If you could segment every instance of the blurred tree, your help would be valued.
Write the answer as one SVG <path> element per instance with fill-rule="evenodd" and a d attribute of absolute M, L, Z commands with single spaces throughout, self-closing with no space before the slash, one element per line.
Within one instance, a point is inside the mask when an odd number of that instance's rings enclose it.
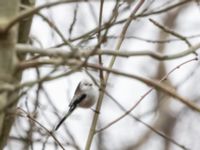
<path fill-rule="evenodd" d="M 197 127 L 199 118 L 200 107 L 199 102 L 198 81 L 199 68 L 198 51 L 200 47 L 199 20 L 199 2 L 195 0 L 158 1 L 154 0 L 77 0 L 67 0 L 51 1 L 45 0 L 37 1 L 33 0 L 9 1 L 0 0 L 0 149 L 17 149 L 32 149 L 101 149 L 139 150 L 146 149 L 162 149 L 166 150 L 173 149 L 189 149 L 198 150 L 200 146 L 198 139 L 200 131 Z M 63 125 L 58 132 L 53 131 L 57 120 L 61 119 L 61 99 L 66 99 L 66 95 L 70 99 L 71 91 L 78 82 L 81 75 L 77 75 L 76 72 L 81 72 L 93 81 L 100 91 L 96 108 L 91 109 L 93 116 L 86 119 L 82 116 L 78 120 L 71 120 Z"/>

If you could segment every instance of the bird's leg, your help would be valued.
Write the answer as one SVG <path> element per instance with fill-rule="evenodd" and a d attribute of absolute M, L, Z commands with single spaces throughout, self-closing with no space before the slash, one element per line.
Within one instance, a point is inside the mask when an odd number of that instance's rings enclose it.
<path fill-rule="evenodd" d="M 95 113 L 100 114 L 100 112 L 92 108 L 89 108 Z"/>

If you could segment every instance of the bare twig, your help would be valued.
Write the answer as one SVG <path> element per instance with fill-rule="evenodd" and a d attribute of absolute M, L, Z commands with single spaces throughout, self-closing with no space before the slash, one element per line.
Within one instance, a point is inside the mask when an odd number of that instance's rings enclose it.
<path fill-rule="evenodd" d="M 185 0 L 178 2 L 169 6 L 162 9 L 150 12 L 145 13 L 143 14 L 139 14 L 138 17 L 144 17 L 154 15 L 165 13 L 173 9 L 177 9 L 176 8 L 188 3 L 194 1 L 192 0 Z"/>
<path fill-rule="evenodd" d="M 121 33 L 115 49 L 116 49 L 117 52 L 120 48 L 129 25 L 131 22 L 134 16 L 137 11 L 142 5 L 144 2 L 144 0 L 141 0 L 136 6 L 135 8 L 129 17 L 123 28 Z M 95 130 L 97 123 L 99 115 L 98 113 L 95 113 L 93 117 L 92 126 L 91 124 L 89 135 L 87 140 L 86 149 L 87 150 L 89 150 L 94 136 L 95 134 Z M 100 111 L 104 96 L 104 93 L 102 92 L 101 91 L 99 97 L 96 107 L 96 111 L 98 112 Z M 113 56 L 110 62 L 109 67 L 109 68 L 113 68 L 112 67 L 115 61 L 116 57 L 117 56 Z M 110 71 L 109 73 L 108 71 L 105 77 L 102 81 L 106 84 L 107 83 Z M 106 85 L 101 87 L 106 88 Z"/>
<path fill-rule="evenodd" d="M 165 26 L 164 26 L 152 19 L 149 19 L 152 23 L 167 33 L 168 33 L 176 37 L 185 42 L 188 46 L 189 47 L 193 46 L 192 45 L 187 39 L 186 37 L 170 29 Z"/>
<path fill-rule="evenodd" d="M 94 115 L 92 123 L 90 130 L 88 134 L 88 138 L 87 139 L 85 148 L 86 150 L 90 150 L 91 145 L 93 140 L 94 132 L 96 125 L 96 124 L 98 117 L 94 117 L 96 116 Z M 103 14 L 103 10 L 104 0 L 101 0 L 100 8 L 99 17 L 99 29 L 101 28 Z M 103 70 L 99 70 L 100 85 L 103 89 L 104 85 L 104 77 Z M 101 43 L 104 41 L 101 39 L 105 37 L 101 37 L 101 30 L 99 30 L 98 34 L 98 44 L 96 45 L 99 45 L 95 48 L 101 48 Z M 102 66 L 102 57 L 103 56 L 99 55 L 99 65 Z M 101 95 L 104 93 L 100 92 L 98 102 L 99 103 L 97 104 L 98 106 L 101 98 Z M 99 109 L 97 106 L 96 109 L 97 113 L 99 110 Z M 95 49 L 94 51 L 96 51 Z"/>
<path fill-rule="evenodd" d="M 154 88 L 152 88 L 149 90 L 142 96 L 141 97 L 131 108 L 122 115 L 104 127 L 98 130 L 98 132 L 102 131 L 108 128 L 114 124 L 122 119 L 134 110 L 138 105 L 148 94 L 152 92 Z M 170 74 L 174 72 L 174 71 L 178 69 L 182 66 L 193 61 L 196 61 L 196 59 L 191 59 L 187 61 L 182 63 L 174 68 L 168 73 L 163 77 L 162 78 L 159 82 L 159 83 L 167 79 Z M 194 102 L 189 101 L 182 97 L 184 100 L 182 101 L 181 99 L 181 102 L 182 102 L 192 109 L 198 111 L 196 112 L 200 112 L 200 107 L 193 103 Z M 171 95 L 175 95 L 172 97 L 176 98 L 181 97 L 176 94 L 178 93 L 174 93 L 174 91 L 168 91 L 167 93 L 169 94 L 168 92 L 172 93 L 169 95 L 173 96 Z M 188 105 L 188 102 L 193 104 L 191 105 L 193 106 L 189 106 L 190 104 Z M 178 97 L 174 96 L 176 95 L 179 96 Z M 197 107 L 194 109 L 192 108 Z M 165 90 L 163 91 L 167 92 Z"/>
<path fill-rule="evenodd" d="M 70 39 L 72 34 L 76 21 L 77 21 L 77 17 L 78 7 L 79 6 L 78 3 L 77 3 L 74 10 L 74 15 L 73 20 L 70 26 L 69 31 L 69 37 Z"/>
<path fill-rule="evenodd" d="M 187 148 L 183 145 L 179 143 L 173 139 L 169 137 L 160 131 L 156 129 L 150 125 L 141 120 L 139 117 L 137 117 L 134 115 L 130 113 L 128 115 L 132 118 L 140 123 L 146 127 L 151 130 L 156 134 L 167 140 L 172 143 L 181 148 L 186 150 L 189 148 Z M 127 111 L 115 98 L 104 89 L 102 89 L 100 85 L 96 82 L 95 78 L 86 70 L 86 72 L 88 75 L 99 89 L 100 90 L 101 90 L 116 104 L 123 112 L 127 112 Z M 101 132 L 105 130 L 101 130 L 102 128 L 100 129 L 98 131 L 98 128 L 95 132 L 95 134 L 99 134 L 97 133 Z"/>
<path fill-rule="evenodd" d="M 46 3 L 46 4 L 33 8 L 27 9 L 29 10 L 24 11 L 17 16 L 11 20 L 6 24 L 0 28 L 0 33 L 4 33 L 8 32 L 11 27 L 12 27 L 20 21 L 39 12 L 39 11 L 43 9 L 48 8 L 59 5 L 67 3 L 71 3 L 75 2 L 74 0 L 61 0 L 59 1 Z M 80 2 L 84 0 L 76 0 L 76 3 L 78 1 Z"/>
<path fill-rule="evenodd" d="M 196 104 L 186 98 L 183 97 L 179 95 L 173 90 L 169 87 L 165 85 L 164 85 L 159 82 L 153 80 L 149 80 L 145 78 L 135 75 L 123 72 L 113 69 L 111 69 L 104 67 L 92 64 L 87 64 L 88 67 L 99 69 L 106 71 L 110 73 L 111 73 L 123 76 L 134 79 L 141 81 L 148 85 L 153 87 L 158 90 L 160 90 L 173 97 L 189 107 L 194 110 L 198 112 L 200 112 L 200 107 Z M 196 57 L 195 59 L 189 60 L 192 61 L 197 61 Z"/>
<path fill-rule="evenodd" d="M 20 54 L 28 54 L 26 53 L 34 54 L 38 54 L 41 56 L 60 57 L 67 59 L 68 58 L 79 58 L 88 56 L 99 55 L 103 55 L 123 57 L 145 56 L 149 56 L 150 57 L 161 61 L 177 59 L 178 58 L 184 57 L 188 55 L 197 51 L 200 47 L 200 43 L 197 44 L 181 52 L 174 54 L 168 54 L 164 55 L 160 53 L 156 52 L 153 52 L 153 50 L 142 50 L 138 51 L 132 50 L 126 50 L 116 51 L 105 49 L 99 49 L 96 51 L 92 53 L 90 52 L 94 50 L 82 50 L 69 52 L 59 49 L 53 48 L 49 49 L 45 49 L 32 47 L 28 45 L 18 44 L 17 47 L 17 52 Z"/>
<path fill-rule="evenodd" d="M 48 136 L 51 136 L 62 149 L 65 150 L 65 149 L 62 145 L 54 135 L 51 131 L 49 131 L 46 127 L 36 120 L 29 115 L 26 111 L 19 107 L 17 108 L 26 115 L 24 116 L 26 117 L 37 124 L 38 125 L 43 129 L 50 135 Z"/>
<path fill-rule="evenodd" d="M 62 33 L 52 21 L 51 21 L 45 16 L 41 13 L 38 12 L 37 15 L 38 13 L 38 17 L 39 16 L 53 29 L 54 29 L 59 36 L 65 44 L 67 44 L 71 49 L 72 50 L 77 49 L 67 40 L 66 39 Z"/>
<path fill-rule="evenodd" d="M 148 38 L 142 37 L 131 35 L 129 36 L 125 36 L 125 39 L 128 40 L 137 40 L 150 43 L 157 44 L 164 44 L 173 42 L 177 42 L 183 39 L 173 38 L 165 40 L 156 40 Z M 184 37 L 187 39 L 191 39 L 200 38 L 200 34 L 194 34 L 196 35 L 186 36 Z M 113 39 L 117 39 L 118 37 L 114 35 L 110 35 L 106 38 Z M 92 37 L 91 39 L 93 39 Z"/>
<path fill-rule="evenodd" d="M 181 6 L 192 1 L 193 0 L 189 1 L 191 0 L 183 0 L 185 1 L 178 2 L 167 7 L 160 10 L 151 12 L 143 13 L 136 15 L 135 15 L 134 19 L 136 19 L 140 17 L 145 17 L 153 15 L 165 13 L 169 11 L 178 7 L 179 6 Z M 75 37 L 70 40 L 71 42 L 76 41 L 85 37 L 91 36 L 89 37 L 91 37 L 97 33 L 99 29 L 100 30 L 102 30 L 101 31 L 106 29 L 108 26 L 109 25 L 105 23 L 100 27 L 102 28 L 100 29 L 97 27 L 85 33 L 84 34 L 77 37 Z M 127 18 L 126 18 L 115 22 L 112 26 L 109 26 L 110 28 L 123 23 L 127 21 Z M 63 43 L 57 45 L 54 47 L 59 47 L 65 44 Z"/>

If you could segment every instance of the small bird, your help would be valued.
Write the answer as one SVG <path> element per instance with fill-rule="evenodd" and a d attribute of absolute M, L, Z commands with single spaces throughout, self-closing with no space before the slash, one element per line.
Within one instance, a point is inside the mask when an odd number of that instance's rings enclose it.
<path fill-rule="evenodd" d="M 83 108 L 89 108 L 94 105 L 97 99 L 97 90 L 96 90 L 94 85 L 93 82 L 88 79 L 82 79 L 84 80 L 80 81 L 76 89 L 73 97 L 69 105 L 69 109 L 67 113 L 60 121 L 55 128 L 57 131 L 60 126 L 70 115 L 77 107 L 77 106 Z"/>

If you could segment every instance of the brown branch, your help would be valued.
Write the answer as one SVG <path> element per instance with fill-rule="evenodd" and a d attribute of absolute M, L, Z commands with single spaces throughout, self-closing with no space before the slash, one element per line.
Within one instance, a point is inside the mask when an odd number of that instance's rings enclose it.
<path fill-rule="evenodd" d="M 138 17 L 144 17 L 148 16 L 153 15 L 164 13 L 165 13 L 173 9 L 177 9 L 176 8 L 181 6 L 185 4 L 194 1 L 192 0 L 184 0 L 179 2 L 178 2 L 172 5 L 167 7 L 160 10 L 155 11 L 151 12 L 148 12 L 144 14 L 139 14 Z"/>
<path fill-rule="evenodd" d="M 166 135 L 152 126 L 145 122 L 139 118 L 130 113 L 128 115 L 132 118 L 134 119 L 146 127 L 150 130 L 154 132 L 156 134 L 168 141 L 181 148 L 185 150 L 188 150 L 188 148 L 187 148 L 183 145 L 179 143 L 175 140 Z M 113 101 L 122 111 L 127 112 L 127 111 L 122 105 L 118 103 L 118 101 L 111 96 L 108 92 L 104 91 L 109 98 L 113 100 Z M 98 133 L 103 131 L 106 129 L 102 128 L 98 130 L 97 129 L 95 133 L 98 134 Z"/>
<path fill-rule="evenodd" d="M 151 92 L 152 92 L 155 87 L 153 88 L 152 88 L 145 93 L 132 107 L 121 116 L 116 119 L 102 128 L 96 131 L 97 132 L 101 132 L 106 129 L 113 125 L 114 124 L 119 121 L 132 112 L 145 97 Z M 167 79 L 170 74 L 174 72 L 174 71 L 178 69 L 182 66 L 193 61 L 194 61 L 194 59 L 190 59 L 192 60 L 189 60 L 185 62 L 184 62 L 177 66 L 164 76 L 162 78 L 159 82 L 161 82 Z M 200 108 L 199 110 L 200 106 L 198 109 L 199 109 L 198 112 L 200 112 Z M 187 148 L 183 147 L 181 147 L 185 149 Z M 164 89 L 163 92 L 166 92 Z M 194 104 L 193 102 L 192 106 Z M 188 106 L 187 103 L 186 105 Z M 190 105 L 189 107 L 191 108 Z M 199 106 L 194 106 L 197 107 Z"/>
<path fill-rule="evenodd" d="M 181 40 L 182 39 L 173 38 L 165 40 L 156 40 L 148 38 L 142 37 L 131 35 L 127 36 L 125 36 L 125 39 L 128 40 L 137 40 L 150 43 L 159 44 L 164 44 L 172 42 L 177 42 Z M 183 36 L 188 39 L 192 39 L 199 38 L 200 36 L 200 34 L 194 34 L 196 35 L 187 36 Z M 114 35 L 110 35 L 106 37 L 109 39 L 116 39 L 119 37 Z M 92 37 L 91 39 L 93 39 Z"/>
<path fill-rule="evenodd" d="M 156 134 L 167 140 L 172 143 L 181 148 L 186 150 L 187 148 L 183 145 L 179 143 L 173 139 L 169 137 L 160 131 L 156 129 L 150 125 L 143 121 L 138 117 L 137 117 L 134 115 L 130 113 L 128 115 L 132 118 L 140 123 L 146 127 L 150 130 L 154 132 Z M 86 70 L 87 75 L 88 75 L 95 84 L 99 89 L 99 90 L 103 92 L 118 106 L 123 112 L 127 112 L 126 108 L 124 108 L 111 94 L 110 95 L 108 91 L 107 93 L 107 90 L 101 88 L 101 87 L 96 81 L 94 77 Z M 105 130 L 101 130 L 102 128 L 100 129 L 95 131 L 95 134 L 97 134 Z"/>
<path fill-rule="evenodd" d="M 12 27 L 19 22 L 24 19 L 33 15 L 37 13 L 41 10 L 47 8 L 48 8 L 59 5 L 67 3 L 79 2 L 83 1 L 82 2 L 85 0 L 61 0 L 59 1 L 46 3 L 46 4 L 33 8 L 31 8 L 27 10 L 22 12 L 17 16 L 11 20 L 6 24 L 3 26 L 1 26 L 0 31 L 0 33 L 5 33 L 9 31 L 11 27 Z"/>
<path fill-rule="evenodd" d="M 162 61 L 169 60 L 171 60 L 187 56 L 188 55 L 197 51 L 200 47 L 200 43 L 197 44 L 181 52 L 175 54 L 165 55 L 161 53 L 155 52 L 148 50 L 134 51 L 136 50 L 125 50 L 117 51 L 105 49 L 99 49 L 93 53 L 90 52 L 93 50 L 82 50 L 74 51 L 70 52 L 59 49 L 53 48 L 49 49 L 35 48 L 28 45 L 24 45 L 20 44 L 17 45 L 17 53 L 22 54 L 28 54 L 26 53 L 34 54 L 38 54 L 42 56 L 58 57 L 67 58 L 79 58 L 94 55 L 105 55 L 112 56 L 125 57 L 144 56 L 148 56 L 155 59 Z"/>
<path fill-rule="evenodd" d="M 200 112 L 200 106 L 197 105 L 190 100 L 181 96 L 178 94 L 173 90 L 169 87 L 157 81 L 144 78 L 143 77 L 131 74 L 119 71 L 115 69 L 111 69 L 94 64 L 91 64 L 87 63 L 87 67 L 95 68 L 96 69 L 100 69 L 114 74 L 123 76 L 134 79 L 138 80 L 145 83 L 146 84 L 153 87 L 158 90 L 160 90 L 173 97 L 181 102 L 186 105 L 193 110 L 198 111 L 196 112 Z M 196 59 L 192 59 L 191 61 L 195 61 L 198 59 L 194 58 Z"/>
<path fill-rule="evenodd" d="M 94 130 L 95 130 L 98 117 L 96 116 L 99 114 L 95 114 L 93 117 L 93 119 L 90 129 L 88 133 L 88 135 L 85 147 L 86 150 L 90 150 L 94 135 Z M 106 31 L 104 35 L 105 36 L 101 36 L 101 30 L 100 30 L 98 32 L 98 42 L 96 47 L 95 48 L 90 54 L 92 54 L 96 52 L 98 48 L 101 48 L 101 44 L 102 44 L 107 33 Z M 99 29 L 100 29 L 102 24 L 103 10 L 104 0 L 101 0 L 100 6 L 99 17 L 99 25 L 98 23 Z M 104 77 L 103 70 L 99 70 L 100 85 L 103 89 L 105 87 L 104 82 Z M 100 91 L 97 104 L 96 109 L 97 113 L 99 111 L 100 107 L 97 107 L 101 105 L 101 101 L 103 93 L 104 92 Z M 102 61 L 102 57 L 100 54 L 98 57 L 100 67 L 102 64 L 103 66 Z M 114 12 L 113 15 L 109 21 L 110 23 L 111 21 L 114 16 Z M 115 8 L 116 8 L 118 3 L 116 3 Z M 107 32 L 108 30 L 110 28 L 107 28 Z"/>
<path fill-rule="evenodd" d="M 39 16 L 53 29 L 55 29 L 53 30 L 57 33 L 64 43 L 68 45 L 72 50 L 76 48 L 67 40 L 65 38 L 61 31 L 58 29 L 56 25 L 45 16 L 42 14 L 38 12 L 37 15 L 38 13 L 38 17 Z"/>
<path fill-rule="evenodd" d="M 94 64 L 86 63 L 86 66 L 89 67 L 101 70 L 106 71 L 110 73 L 112 73 L 124 76 L 138 80 L 143 82 L 150 86 L 152 86 L 159 90 L 161 90 L 165 92 L 175 98 L 180 100 L 183 103 L 192 109 L 197 110 L 195 111 L 200 111 L 200 108 L 196 105 L 187 99 L 184 98 L 179 95 L 171 89 L 168 87 L 159 83 L 156 81 L 151 80 L 135 75 L 127 73 L 121 72 L 117 70 L 113 69 L 111 69 L 101 66 Z M 195 61 L 198 59 L 194 58 L 196 59 L 192 59 L 193 61 L 196 60 Z M 81 63 L 79 62 L 75 62 L 79 64 Z"/>
<path fill-rule="evenodd" d="M 93 36 L 100 30 L 103 31 L 104 30 L 109 26 L 110 28 L 123 23 L 127 21 L 127 18 L 126 18 L 115 22 L 115 23 L 111 25 L 113 26 L 106 24 L 108 23 L 104 23 L 101 27 L 100 29 L 97 26 L 93 29 L 79 36 L 75 37 L 71 39 L 70 38 L 70 42 L 73 42 L 86 37 L 91 37 Z M 174 9 L 179 6 L 183 5 L 191 1 L 189 0 L 183 0 L 185 1 L 178 2 L 174 4 L 160 10 L 152 12 L 144 13 L 144 14 L 142 13 L 135 16 L 134 19 L 135 19 L 139 18 L 153 15 L 158 14 L 159 14 L 170 11 L 170 10 Z M 62 43 L 57 45 L 54 47 L 59 47 L 64 45 L 66 43 Z"/>
<path fill-rule="evenodd" d="M 69 39 L 70 39 L 75 25 L 77 20 L 78 8 L 79 4 L 78 6 L 78 2 L 75 7 L 73 15 L 73 19 L 70 26 L 69 31 Z"/>
<path fill-rule="evenodd" d="M 19 116 L 24 117 L 26 117 L 37 124 L 38 125 L 50 135 L 48 136 L 51 136 L 60 147 L 64 150 L 66 149 L 62 146 L 62 145 L 54 135 L 53 132 L 50 131 L 43 125 L 32 117 L 30 117 L 32 116 L 28 114 L 30 113 L 28 113 L 24 110 L 22 108 L 18 107 L 18 111 L 19 109 L 23 114 L 24 112 L 25 116 L 21 115 Z"/>
<path fill-rule="evenodd" d="M 144 2 L 144 0 L 140 0 L 132 12 L 125 24 L 120 34 L 120 36 L 117 42 L 115 49 L 116 51 L 120 51 L 119 50 L 124 39 L 124 37 L 130 24 L 139 8 L 141 7 Z M 88 150 L 90 149 L 93 139 L 94 135 L 95 135 L 95 131 L 99 115 L 98 113 L 96 113 L 95 113 L 93 117 L 92 124 L 90 128 L 90 130 L 89 135 L 87 140 L 85 149 Z M 96 109 L 97 112 L 99 112 L 100 111 L 104 96 L 104 93 L 102 92 L 101 91 L 97 102 Z M 102 83 L 104 82 L 105 86 L 104 84 L 103 88 L 106 88 L 106 84 L 108 80 L 109 76 L 110 71 L 109 73 L 108 71 L 107 73 L 103 79 L 104 79 Z M 109 64 L 109 69 L 110 67 L 111 69 L 114 64 L 116 57 L 117 56 L 113 56 Z M 98 69 L 102 71 L 104 70 Z"/>
<path fill-rule="evenodd" d="M 164 26 L 152 19 L 149 19 L 153 24 L 161 29 L 165 32 L 170 34 L 176 37 L 185 42 L 188 46 L 189 47 L 193 46 L 192 45 L 187 39 L 186 37 L 170 29 L 165 26 Z"/>

